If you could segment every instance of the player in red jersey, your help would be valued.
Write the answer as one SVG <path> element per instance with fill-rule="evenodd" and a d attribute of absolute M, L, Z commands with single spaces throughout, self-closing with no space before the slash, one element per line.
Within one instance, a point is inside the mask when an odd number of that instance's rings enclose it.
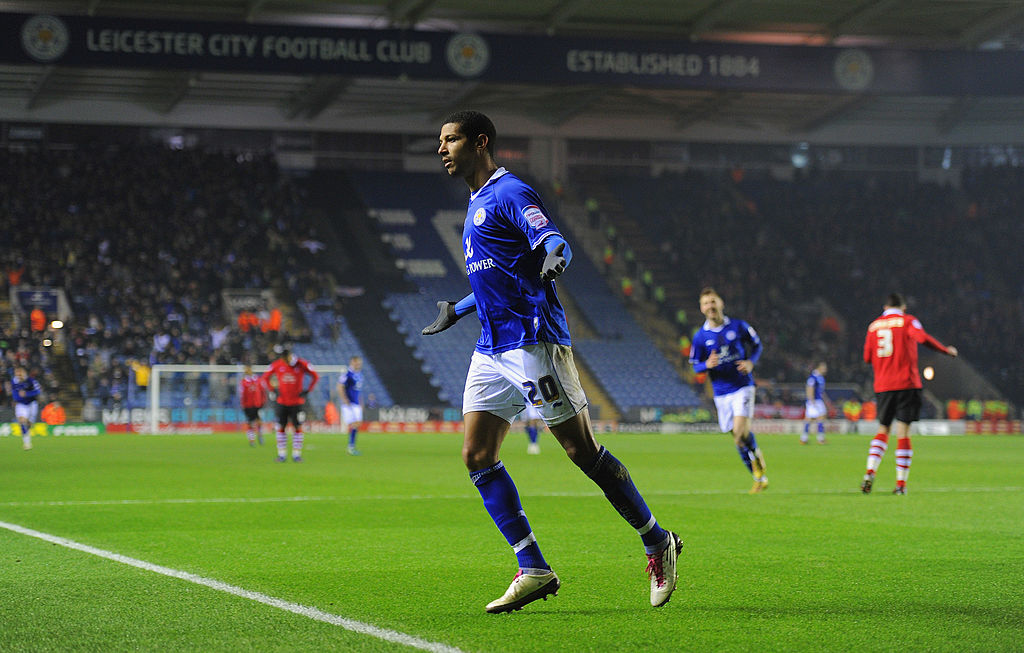
<path fill-rule="evenodd" d="M 958 355 L 957 347 L 944 345 L 925 331 L 918 319 L 906 312 L 906 302 L 900 294 L 894 293 L 888 296 L 882 315 L 873 321 L 868 329 L 864 347 L 864 360 L 873 366 L 879 430 L 870 445 L 866 472 L 860 489 L 866 494 L 871 492 L 876 471 L 888 445 L 890 426 L 895 421 L 893 432 L 898 439 L 896 452 L 897 486 L 892 493 L 901 495 L 906 494 L 906 483 L 912 458 L 912 450 L 909 434 L 910 424 L 918 419 L 920 414 L 922 384 L 918 368 L 918 345 L 923 344 L 935 350 L 954 357 Z"/>
<path fill-rule="evenodd" d="M 300 416 L 300 412 L 305 402 L 305 398 L 319 380 L 319 376 L 310 363 L 292 354 L 288 345 L 280 345 L 274 348 L 280 356 L 261 377 L 264 383 L 276 391 L 276 400 L 277 426 L 276 435 L 278 455 L 277 462 L 285 462 L 287 458 L 287 447 L 288 443 L 286 431 L 287 425 L 290 421 L 293 427 L 292 447 L 292 458 L 294 462 L 302 462 L 301 454 L 303 443 L 303 434 Z M 304 387 L 304 380 L 307 375 L 312 379 L 309 387 Z"/>
<path fill-rule="evenodd" d="M 264 444 L 261 427 L 260 411 L 265 405 L 267 394 L 265 385 L 261 377 L 253 374 L 251 365 L 246 364 L 244 368 L 244 375 L 240 382 L 240 402 L 247 421 L 247 436 L 250 446 L 255 446 L 257 439 L 260 445 Z"/>

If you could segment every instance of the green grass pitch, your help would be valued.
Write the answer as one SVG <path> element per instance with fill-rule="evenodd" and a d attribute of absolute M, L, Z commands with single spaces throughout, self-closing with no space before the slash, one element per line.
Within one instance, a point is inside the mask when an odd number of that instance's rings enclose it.
<path fill-rule="evenodd" d="M 503 593 L 515 571 L 515 557 L 490 520 L 461 463 L 459 435 L 362 434 L 360 457 L 346 456 L 343 435 L 309 435 L 304 464 L 275 464 L 273 444 L 251 449 L 242 435 L 37 438 L 34 450 L 22 452 L 20 438 L 0 438 L 0 521 L 192 574 L 464 651 L 956 651 L 1021 651 L 1024 637 L 1024 440 L 1014 436 L 914 437 L 915 455 L 907 497 L 891 496 L 895 469 L 891 450 L 883 462 L 873 495 L 858 492 L 869 438 L 835 434 L 826 446 L 800 446 L 796 436 L 760 435 L 772 486 L 762 495 L 748 496 L 749 479 L 727 435 L 601 434 L 600 439 L 625 464 L 660 522 L 683 537 L 679 587 L 668 606 L 652 610 L 640 539 L 614 512 L 590 481 L 567 460 L 550 435 L 543 436 L 541 456 L 527 456 L 525 435 L 515 428 L 504 445 L 504 457 L 543 551 L 564 582 L 558 596 L 509 615 L 485 615 L 483 605 Z M 0 651 L 394 651 L 414 649 L 226 593 L 0 528 Z"/>

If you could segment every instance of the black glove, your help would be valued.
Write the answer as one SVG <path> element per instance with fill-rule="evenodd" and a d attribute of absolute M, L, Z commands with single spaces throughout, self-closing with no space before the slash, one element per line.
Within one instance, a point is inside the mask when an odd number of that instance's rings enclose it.
<path fill-rule="evenodd" d="M 303 389 L 299 394 L 300 397 L 302 398 L 306 398 L 306 395 L 307 397 L 309 390 L 307 389 Z"/>
<path fill-rule="evenodd" d="M 422 330 L 422 335 L 432 335 L 445 330 L 455 324 L 461 316 L 456 315 L 455 308 L 456 302 L 443 300 L 437 302 L 439 313 L 436 319 L 429 325 Z"/>
<path fill-rule="evenodd" d="M 542 265 L 541 277 L 543 281 L 553 280 L 563 272 L 567 266 L 567 262 L 562 253 L 565 247 L 564 242 L 556 246 L 557 247 L 546 255 Z"/>

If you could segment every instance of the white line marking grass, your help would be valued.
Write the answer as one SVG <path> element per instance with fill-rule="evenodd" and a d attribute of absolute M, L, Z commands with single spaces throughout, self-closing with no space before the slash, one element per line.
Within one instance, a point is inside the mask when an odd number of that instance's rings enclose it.
<path fill-rule="evenodd" d="M 298 502 L 356 502 L 365 501 L 456 500 L 464 499 L 479 501 L 479 495 L 467 493 L 444 495 L 381 495 L 262 497 L 216 497 L 89 500 L 64 500 L 16 501 L 0 502 L 0 507 L 98 506 L 133 505 L 248 504 Z M 1024 491 L 1024 486 L 1006 486 L 998 487 L 912 487 L 913 494 L 977 493 L 1008 493 Z M 855 483 L 848 488 L 796 489 L 770 488 L 765 494 L 777 495 L 861 494 Z M 644 496 L 714 496 L 747 495 L 747 489 L 710 490 L 699 490 L 647 491 Z M 599 497 L 604 495 L 598 491 L 590 492 L 528 492 L 520 491 L 520 495 L 525 497 L 546 498 L 557 497 L 576 498 Z"/>
<path fill-rule="evenodd" d="M 186 581 L 257 602 L 322 622 L 341 627 L 347 630 L 379 639 L 427 651 L 439 653 L 463 653 L 460 649 L 444 644 L 424 640 L 414 636 L 365 623 L 322 611 L 316 608 L 291 602 L 187 572 L 150 563 L 15 524 L 0 521 L 0 527 L 10 531 L 104 558 L 141 569 Z"/>

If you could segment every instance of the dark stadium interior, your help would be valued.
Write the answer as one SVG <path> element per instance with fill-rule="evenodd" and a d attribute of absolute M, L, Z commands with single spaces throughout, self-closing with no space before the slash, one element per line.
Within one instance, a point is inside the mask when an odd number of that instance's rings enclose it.
<path fill-rule="evenodd" d="M 862 362 L 863 330 L 893 289 L 909 296 L 909 308 L 940 341 L 958 346 L 962 359 L 929 385 L 929 415 L 940 417 L 950 399 L 1009 401 L 1016 416 L 1024 405 L 1024 365 L 1014 338 L 1024 325 L 1024 293 L 1019 252 L 1024 236 L 1023 92 L 972 96 L 579 85 L 571 90 L 550 84 L 239 71 L 59 65 L 0 61 L 0 222 L 3 232 L 0 323 L 4 379 L 16 363 L 35 369 L 49 398 L 60 398 L 74 419 L 97 419 L 102 410 L 146 406 L 138 367 L 170 363 L 214 364 L 267 363 L 274 343 L 293 340 L 310 361 L 342 365 L 352 353 L 365 356 L 368 392 L 378 405 L 457 409 L 476 327 L 467 319 L 442 340 L 418 337 L 437 299 L 466 293 L 465 275 L 451 249 L 451 218 L 465 209 L 465 188 L 444 177 L 435 155 L 437 123 L 449 109 L 470 105 L 492 114 L 499 124 L 498 160 L 540 187 L 578 257 L 561 284 L 596 417 L 622 419 L 648 407 L 680 412 L 711 407 L 703 385 L 684 362 L 680 342 L 698 326 L 697 291 L 714 285 L 730 310 L 754 324 L 767 345 L 758 371 L 760 403 L 801 403 L 792 393 L 818 359 L 829 362 L 830 382 L 865 400 L 870 396 L 870 369 Z M 534 15 L 467 2 L 361 3 L 210 2 L 169 5 L 112 1 L 45 3 L 49 13 L 77 17 L 389 28 L 638 40 L 1005 51 L 1019 50 L 1024 16 L 993 0 L 937 14 L 922 0 L 849 10 L 846 2 L 821 2 L 810 16 L 806 3 L 679 2 L 601 9 L 587 3 L 550 2 Z M 72 313 L 64 327 L 36 329 L 10 300 L 16 287 L 62 289 Z M 228 297 L 236 290 L 270 291 L 274 300 L 243 324 Z M 208 388 L 200 394 L 209 405 L 229 405 L 235 398 Z M 35 13 L 38 3 L 8 2 L 3 12 Z M 275 328 L 269 308 L 284 316 Z"/>

